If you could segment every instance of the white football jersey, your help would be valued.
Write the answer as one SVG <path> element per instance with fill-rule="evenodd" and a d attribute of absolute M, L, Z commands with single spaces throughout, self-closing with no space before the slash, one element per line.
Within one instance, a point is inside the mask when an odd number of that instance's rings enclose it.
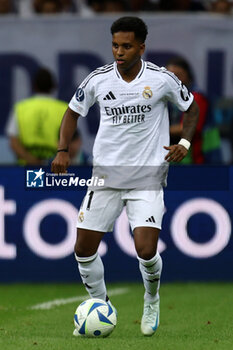
<path fill-rule="evenodd" d="M 100 111 L 100 123 L 93 149 L 93 157 L 94 165 L 113 166 L 160 166 L 167 162 L 164 159 L 167 153 L 163 146 L 169 146 L 169 127 L 168 110 L 167 105 L 169 101 L 173 103 L 182 111 L 187 111 L 193 100 L 193 96 L 175 75 L 164 68 L 161 68 L 150 62 L 146 62 L 142 60 L 142 65 L 140 71 L 133 81 L 129 82 L 124 81 L 118 71 L 116 63 L 101 67 L 89 74 L 79 87 L 70 102 L 69 107 L 74 111 L 84 117 L 88 114 L 89 109 L 96 101 L 99 105 Z"/>

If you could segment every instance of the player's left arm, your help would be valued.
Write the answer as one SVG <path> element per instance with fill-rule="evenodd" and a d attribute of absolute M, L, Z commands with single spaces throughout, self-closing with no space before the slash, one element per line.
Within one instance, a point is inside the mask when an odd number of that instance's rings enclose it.
<path fill-rule="evenodd" d="M 191 141 L 195 132 L 198 121 L 199 113 L 199 108 L 195 100 L 194 99 L 192 103 L 190 106 L 183 116 L 183 127 L 180 144 L 178 144 L 167 147 L 168 146 L 164 146 L 165 149 L 169 151 L 165 158 L 166 161 L 171 162 L 180 162 L 187 154 L 189 149 L 188 144 L 192 142 Z"/>

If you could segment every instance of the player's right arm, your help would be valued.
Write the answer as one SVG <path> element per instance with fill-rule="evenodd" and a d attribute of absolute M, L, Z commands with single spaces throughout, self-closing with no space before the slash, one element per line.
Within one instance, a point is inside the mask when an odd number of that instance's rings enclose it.
<path fill-rule="evenodd" d="M 57 154 L 51 165 L 51 171 L 54 173 L 65 173 L 70 163 L 69 153 L 68 151 L 70 142 L 77 127 L 77 121 L 79 117 L 79 114 L 70 109 L 69 106 L 65 113 L 61 124 L 58 150 Z M 63 151 L 59 151 L 60 150 L 65 150 Z"/>
<path fill-rule="evenodd" d="M 64 173 L 70 164 L 70 160 L 69 156 L 68 149 L 70 143 L 77 126 L 77 121 L 80 116 L 85 117 L 88 113 L 90 107 L 94 104 L 96 100 L 94 91 L 95 89 L 95 85 L 93 77 L 98 76 L 98 72 L 94 73 L 90 73 L 88 77 L 81 84 L 76 91 L 69 104 L 69 106 L 64 116 L 61 124 L 60 133 L 59 146 L 58 150 L 66 150 L 62 152 L 58 152 L 54 160 L 53 159 L 51 170 L 55 173 Z"/>

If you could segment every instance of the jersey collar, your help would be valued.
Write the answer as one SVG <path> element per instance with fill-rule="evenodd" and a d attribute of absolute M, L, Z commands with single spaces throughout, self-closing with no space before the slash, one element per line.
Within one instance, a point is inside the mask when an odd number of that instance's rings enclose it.
<path fill-rule="evenodd" d="M 146 64 L 145 63 L 141 58 L 141 64 L 142 62 L 141 68 L 138 74 L 137 75 L 130 83 L 136 81 L 134 80 L 140 79 L 140 78 L 142 75 L 145 69 Z M 125 82 L 123 78 L 121 76 L 117 68 L 117 65 L 115 61 L 114 63 L 114 70 L 116 75 L 118 79 L 123 80 L 121 81 Z M 126 82 L 128 85 L 129 83 Z"/>

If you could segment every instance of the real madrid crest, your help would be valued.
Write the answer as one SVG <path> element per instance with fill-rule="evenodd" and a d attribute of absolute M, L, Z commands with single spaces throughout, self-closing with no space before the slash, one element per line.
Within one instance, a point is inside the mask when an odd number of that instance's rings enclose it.
<path fill-rule="evenodd" d="M 78 217 L 78 222 L 83 222 L 84 220 L 84 213 L 81 211 Z"/>
<path fill-rule="evenodd" d="M 148 86 L 147 85 L 144 89 L 143 93 L 142 94 L 145 99 L 148 99 L 152 97 L 153 95 L 151 88 Z"/>

